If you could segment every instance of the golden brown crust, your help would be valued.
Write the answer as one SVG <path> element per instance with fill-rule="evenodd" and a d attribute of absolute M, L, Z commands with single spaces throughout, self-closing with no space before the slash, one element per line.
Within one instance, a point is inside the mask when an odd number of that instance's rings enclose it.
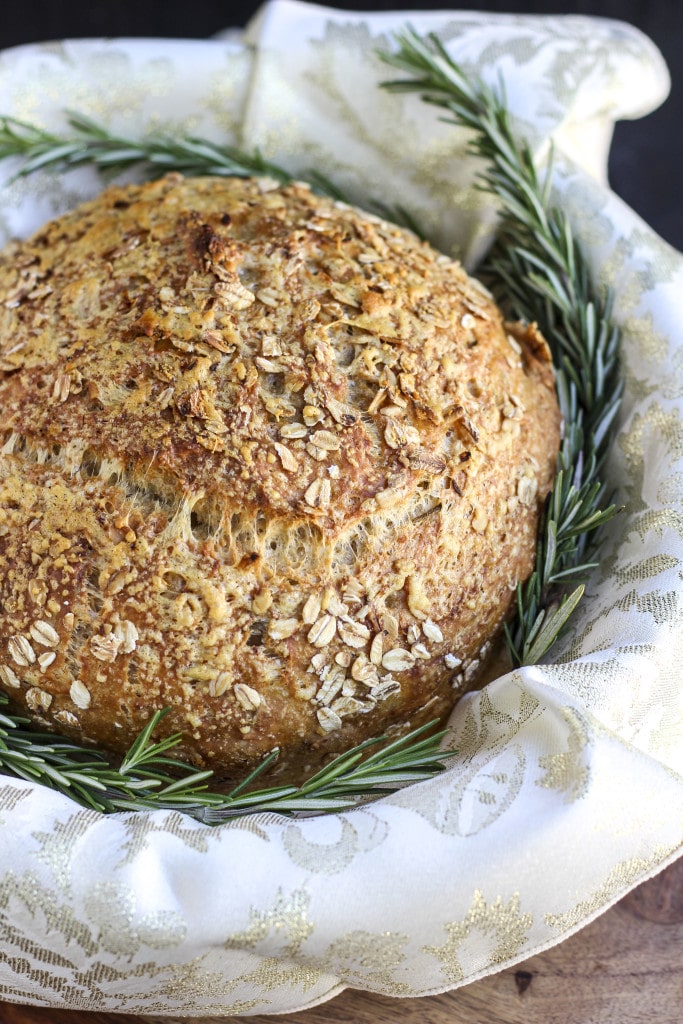
<path fill-rule="evenodd" d="M 508 612 L 515 584 L 533 568 L 539 502 L 549 489 L 560 432 L 548 347 L 533 326 L 505 325 L 487 292 L 457 265 L 399 228 L 314 195 L 303 185 L 273 188 L 270 182 L 170 177 L 150 184 L 112 188 L 0 256 L 0 685 L 42 721 L 118 750 L 126 747 L 155 708 L 172 707 L 162 727 L 183 732 L 183 755 L 229 774 L 241 771 L 279 744 L 285 770 L 297 771 L 390 726 L 442 714 L 475 674 L 481 650 Z"/>

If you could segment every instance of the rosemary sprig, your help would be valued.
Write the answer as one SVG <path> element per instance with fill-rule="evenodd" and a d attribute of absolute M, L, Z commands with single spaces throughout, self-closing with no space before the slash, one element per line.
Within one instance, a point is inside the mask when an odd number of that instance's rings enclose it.
<path fill-rule="evenodd" d="M 612 319 L 612 296 L 606 288 L 602 295 L 594 285 L 582 250 L 563 210 L 550 204 L 551 166 L 540 180 L 529 144 L 515 134 L 506 105 L 503 83 L 495 90 L 457 65 L 434 34 L 423 38 L 410 29 L 397 37 L 397 52 L 380 51 L 381 60 L 408 76 L 382 85 L 391 91 L 418 92 L 424 101 L 448 111 L 446 119 L 471 130 L 470 152 L 486 161 L 477 186 L 498 199 L 500 214 L 496 243 L 481 271 L 489 280 L 500 303 L 522 319 L 539 324 L 551 347 L 556 370 L 558 398 L 565 426 L 553 489 L 545 505 L 538 544 L 535 570 L 526 583 L 517 585 L 517 615 L 505 633 L 513 660 L 519 664 L 534 664 L 547 653 L 583 596 L 583 580 L 595 566 L 596 531 L 618 512 L 613 503 L 602 508 L 606 491 L 599 475 L 611 441 L 611 429 L 623 394 L 618 355 L 620 334 Z"/>
<path fill-rule="evenodd" d="M 19 167 L 11 180 L 16 180 L 41 170 L 63 171 L 86 165 L 93 166 L 108 178 L 134 168 L 150 180 L 172 171 L 179 172 L 188 177 L 207 175 L 227 177 L 269 177 L 284 185 L 303 178 L 318 193 L 339 201 L 350 202 L 350 197 L 324 174 L 315 170 L 310 170 L 301 175 L 294 175 L 279 165 L 265 159 L 258 150 L 247 152 L 226 144 L 219 145 L 200 137 L 177 138 L 161 133 L 140 139 L 133 139 L 113 134 L 95 120 L 81 113 L 66 110 L 66 120 L 72 134 L 60 136 L 10 116 L 0 116 L 0 161 L 12 158 L 19 161 Z M 413 217 L 399 204 L 392 206 L 367 196 L 364 204 L 366 208 L 423 236 Z"/>
<path fill-rule="evenodd" d="M 119 765 L 101 751 L 86 748 L 53 734 L 42 734 L 31 728 L 27 718 L 0 712 L 0 772 L 56 789 L 82 805 L 106 813 L 123 810 L 171 809 L 183 812 L 207 824 L 217 824 L 234 816 L 270 810 L 283 814 L 336 812 L 353 808 L 371 798 L 393 792 L 407 784 L 429 778 L 443 770 L 451 753 L 439 749 L 445 732 L 432 733 L 435 722 L 424 725 L 368 756 L 367 751 L 383 741 L 383 737 L 366 741 L 336 758 L 300 786 L 279 786 L 254 790 L 253 785 L 277 759 L 278 750 L 272 751 L 243 781 L 227 792 L 209 791 L 207 784 L 214 772 L 199 770 L 166 755 L 180 743 L 180 733 L 153 743 L 152 736 L 168 709 L 154 713 Z M 0 706 L 7 706 L 8 698 L 0 691 Z"/>
<path fill-rule="evenodd" d="M 188 176 L 209 175 L 238 177 L 268 176 L 282 183 L 289 183 L 293 178 L 287 171 L 263 158 L 258 151 L 248 154 L 228 145 L 218 145 L 200 137 L 174 138 L 162 134 L 137 140 L 112 134 L 93 119 L 80 113 L 67 112 L 67 122 L 73 134 L 67 137 L 59 136 L 23 121 L 8 116 L 0 117 L 0 161 L 11 157 L 20 159 L 20 166 L 14 178 L 23 177 L 44 169 L 65 170 L 87 164 L 113 175 L 135 167 L 140 167 L 146 176 L 154 178 L 170 171 L 178 171 Z"/>

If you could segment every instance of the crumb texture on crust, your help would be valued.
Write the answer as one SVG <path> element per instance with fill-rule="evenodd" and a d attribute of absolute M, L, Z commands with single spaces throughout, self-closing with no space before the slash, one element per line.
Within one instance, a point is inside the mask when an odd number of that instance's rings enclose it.
<path fill-rule="evenodd" d="M 514 588 L 533 568 L 540 502 L 549 489 L 560 435 L 549 349 L 535 328 L 505 323 L 487 291 L 456 264 L 402 229 L 294 185 L 280 188 L 265 180 L 170 177 L 149 184 L 114 187 L 0 254 L 0 686 L 42 723 L 122 751 L 156 709 L 171 706 L 162 729 L 183 732 L 183 756 L 227 774 L 238 774 L 278 744 L 284 772 L 297 772 L 371 735 L 444 714 L 475 676 L 486 647 L 510 608 Z"/>

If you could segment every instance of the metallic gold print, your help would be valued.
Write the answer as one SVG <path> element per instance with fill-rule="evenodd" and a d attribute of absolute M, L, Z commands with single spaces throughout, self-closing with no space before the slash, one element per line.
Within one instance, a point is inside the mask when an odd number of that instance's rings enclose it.
<path fill-rule="evenodd" d="M 452 983 L 462 982 L 466 976 L 461 960 L 462 950 L 467 940 L 475 934 L 488 945 L 488 952 L 483 963 L 466 964 L 467 973 L 500 964 L 515 956 L 522 947 L 534 919 L 530 913 L 520 914 L 520 894 L 514 894 L 506 904 L 500 896 L 489 906 L 482 892 L 477 889 L 474 893 L 470 911 L 461 921 L 452 922 L 444 926 L 449 938 L 443 946 L 423 946 L 423 951 L 434 956 L 440 961 L 444 975 Z"/>
<path fill-rule="evenodd" d="M 250 923 L 244 931 L 234 933 L 226 940 L 225 949 L 254 949 L 257 945 L 274 936 L 278 941 L 286 934 L 289 940 L 282 948 L 286 956 L 293 956 L 300 951 L 302 943 L 313 933 L 314 925 L 308 920 L 309 894 L 302 888 L 287 894 L 279 887 L 274 901 L 269 908 L 262 909 L 252 906 L 249 911 Z"/>
<path fill-rule="evenodd" d="M 169 1004 L 176 1003 L 183 1006 L 201 1007 L 202 1013 L 217 1012 L 226 1012 L 223 999 L 232 994 L 241 982 L 242 978 L 225 978 L 220 972 L 207 970 L 203 965 L 206 955 L 202 955 L 186 963 L 177 965 L 173 968 L 173 972 L 164 985 L 161 993 L 165 997 L 159 1006 L 168 1008 Z M 262 1002 L 256 998 L 248 1005 L 240 1001 L 240 1010 L 235 1012 L 244 1012 Z"/>
<path fill-rule="evenodd" d="M 240 138 L 245 105 L 247 100 L 254 56 L 249 50 L 238 53 L 230 53 L 223 68 L 210 79 L 203 97 L 203 109 L 212 112 L 218 126 L 224 134 L 235 140 Z"/>
<path fill-rule="evenodd" d="M 309 991 L 316 986 L 326 973 L 314 963 L 285 961 L 280 956 L 260 957 L 258 964 L 254 970 L 246 974 L 241 975 L 239 979 L 240 983 L 258 988 L 265 994 L 284 986 L 300 989 L 304 993 Z"/>
<path fill-rule="evenodd" d="M 662 387 L 662 393 L 665 398 L 672 400 L 680 399 L 683 395 L 683 348 L 678 347 L 674 352 L 671 361 L 670 371 L 668 373 Z"/>
<path fill-rule="evenodd" d="M 569 910 L 556 914 L 548 913 L 544 914 L 544 921 L 550 927 L 562 933 L 574 928 L 602 908 L 614 901 L 615 897 L 626 891 L 637 881 L 669 857 L 677 847 L 658 847 L 650 858 L 633 858 L 622 861 L 611 870 L 603 883 Z"/>
<path fill-rule="evenodd" d="M 522 745 L 511 742 L 502 749 L 482 753 L 471 765 L 459 771 L 448 787 L 437 784 L 425 792 L 416 810 L 444 835 L 472 836 L 482 832 L 500 818 L 511 806 L 521 791 L 526 769 L 526 760 Z"/>
<path fill-rule="evenodd" d="M 320 962 L 330 973 L 335 975 L 348 985 L 362 987 L 368 984 L 384 993 L 395 996 L 404 996 L 412 994 L 413 990 L 407 983 L 396 980 L 395 973 L 406 961 L 405 949 L 409 942 L 408 935 L 389 932 L 379 934 L 355 929 L 331 943 Z"/>
<path fill-rule="evenodd" d="M 175 912 L 162 910 L 146 914 L 138 913 L 136 894 L 133 889 L 112 881 L 103 881 L 95 884 L 84 897 L 84 907 L 87 917 L 98 929 L 98 947 L 118 955 L 134 956 L 143 945 L 156 949 L 161 949 L 180 945 L 185 939 L 187 928 L 183 919 Z"/>
<path fill-rule="evenodd" d="M 206 853 L 209 848 L 209 839 L 218 837 L 207 827 L 198 826 L 177 812 L 171 812 L 160 821 L 151 815 L 139 814 L 128 815 L 121 823 L 129 838 L 121 843 L 121 850 L 127 852 L 117 866 L 121 866 L 132 862 L 141 851 L 146 848 L 149 836 L 154 833 L 168 833 L 179 839 L 187 847 L 200 853 Z"/>
<path fill-rule="evenodd" d="M 328 874 L 334 874 L 344 869 L 353 861 L 358 849 L 357 836 L 352 824 L 346 819 L 341 819 L 341 834 L 336 842 L 325 844 L 314 843 L 305 839 L 303 830 L 299 826 L 293 825 L 288 826 L 283 835 L 283 845 L 293 863 L 307 871 Z"/>
<path fill-rule="evenodd" d="M 630 429 L 619 436 L 618 443 L 625 457 L 632 485 L 637 487 L 637 494 L 642 506 L 642 489 L 645 453 L 644 438 L 646 434 L 658 443 L 664 442 L 671 461 L 677 461 L 683 457 L 683 430 L 679 409 L 665 411 L 659 403 L 653 402 L 644 413 L 639 413 L 634 416 Z"/>
<path fill-rule="evenodd" d="M 634 563 L 627 563 L 615 569 L 614 578 L 618 584 L 624 585 L 652 579 L 667 571 L 683 564 L 679 558 L 668 554 L 657 554 Z"/>
<path fill-rule="evenodd" d="M 642 595 L 633 590 L 611 606 L 621 611 L 626 612 L 634 610 L 641 614 L 650 614 L 658 625 L 669 623 L 680 623 L 683 619 L 683 609 L 678 591 L 658 592 L 652 592 Z"/>
<path fill-rule="evenodd" d="M 54 822 L 51 832 L 35 832 L 31 834 L 39 845 L 38 858 L 47 864 L 59 889 L 65 893 L 69 893 L 71 888 L 71 870 L 74 851 L 78 843 L 91 827 L 102 818 L 98 812 L 85 810 L 72 815 L 64 822 Z"/>
<path fill-rule="evenodd" d="M 664 504 L 676 504 L 680 505 L 683 501 L 683 473 L 677 472 L 664 477 L 659 484 L 657 492 L 657 500 Z"/>
<path fill-rule="evenodd" d="M 661 537 L 665 531 L 670 530 L 676 533 L 683 539 L 683 513 L 673 509 L 649 509 L 636 517 L 635 526 L 643 540 L 651 531 Z"/>
<path fill-rule="evenodd" d="M 536 786 L 565 792 L 565 802 L 570 803 L 584 796 L 588 788 L 590 780 L 590 771 L 589 760 L 586 756 L 586 749 L 590 743 L 590 732 L 587 722 L 579 712 L 572 708 L 567 707 L 562 709 L 562 716 L 568 728 L 567 749 L 559 753 L 542 756 L 539 760 L 539 767 L 545 771 L 545 775 L 536 781 Z"/>
<path fill-rule="evenodd" d="M 31 790 L 27 788 L 21 788 L 16 785 L 8 784 L 10 785 L 0 786 L 0 827 L 4 826 L 5 820 L 2 814 L 3 811 L 12 812 L 20 803 L 31 795 Z"/>
<path fill-rule="evenodd" d="M 510 686 L 517 686 L 519 693 L 519 705 L 516 715 L 495 705 L 492 697 L 489 691 L 481 691 L 476 702 L 470 704 L 463 730 L 456 738 L 458 750 L 464 760 L 474 757 L 483 749 L 494 749 L 505 744 L 516 736 L 538 710 L 540 705 L 538 699 L 525 689 L 522 678 L 518 673 L 513 673 L 510 678 Z"/>
<path fill-rule="evenodd" d="M 646 410 L 635 415 L 628 430 L 619 435 L 618 442 L 626 464 L 626 472 L 622 477 L 629 500 L 627 519 L 622 520 L 621 535 L 626 538 L 631 530 L 636 530 L 644 543 L 650 534 L 662 538 L 666 530 L 673 530 L 683 541 L 683 512 L 673 507 L 653 508 L 645 502 L 645 465 L 646 449 L 651 466 L 651 453 L 656 451 L 658 462 L 663 462 L 661 447 L 665 444 L 668 461 L 672 462 L 683 457 L 683 427 L 679 410 L 665 411 L 659 403 L 653 401 Z M 582 654 L 585 642 L 598 623 L 604 622 L 615 609 L 622 612 L 636 610 L 649 611 L 656 615 L 658 621 L 675 621 L 678 614 L 674 611 L 671 597 L 650 597 L 639 595 L 635 590 L 629 594 L 620 596 L 607 605 L 599 601 L 595 613 L 587 618 L 555 660 L 562 663 L 571 662 Z M 612 553 L 601 560 L 601 575 L 603 584 L 612 579 L 619 568 L 620 551 L 617 546 Z"/>
<path fill-rule="evenodd" d="M 23 905 L 23 912 L 42 917 L 47 931 L 59 934 L 66 945 L 72 942 L 78 944 L 86 955 L 91 956 L 97 952 L 97 942 L 90 928 L 75 917 L 74 910 L 66 903 L 60 903 L 56 892 L 43 886 L 37 878 L 29 873 L 19 876 L 7 871 L 0 882 L 0 910 L 5 912 L 5 920 L 12 920 L 11 908 L 15 900 Z"/>
<path fill-rule="evenodd" d="M 323 971 L 305 964 L 288 963 L 279 957 L 254 957 L 256 966 L 230 979 L 218 972 L 208 970 L 202 965 L 207 958 L 207 954 L 173 968 L 173 974 L 162 990 L 167 1001 L 159 1003 L 160 1012 L 168 1012 L 169 1003 L 175 1002 L 206 1014 L 214 1012 L 222 1015 L 244 1013 L 256 1006 L 266 1012 L 270 1003 L 265 994 L 282 987 L 299 988 L 303 995 L 316 986 L 324 977 Z M 241 1000 L 225 1005 L 225 997 L 233 994 L 241 987 L 251 992 L 260 990 L 260 997 L 249 1001 Z"/>
<path fill-rule="evenodd" d="M 370 812 L 361 810 L 354 817 L 353 823 L 347 818 L 338 818 L 340 829 L 339 837 L 331 842 L 325 843 L 313 842 L 307 839 L 305 831 L 300 825 L 292 824 L 285 829 L 282 836 L 283 847 L 292 861 L 299 867 L 311 873 L 333 875 L 342 871 L 349 867 L 357 856 L 374 849 L 384 841 L 387 835 L 388 827 L 386 823 Z"/>

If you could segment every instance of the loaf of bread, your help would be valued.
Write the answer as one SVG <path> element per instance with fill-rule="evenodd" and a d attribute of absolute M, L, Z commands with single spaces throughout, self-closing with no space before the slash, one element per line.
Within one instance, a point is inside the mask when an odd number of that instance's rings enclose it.
<path fill-rule="evenodd" d="M 516 586 L 533 568 L 540 505 L 551 484 L 559 440 L 560 420 L 548 347 L 533 325 L 506 324 L 486 289 L 455 263 L 399 227 L 314 194 L 305 185 L 171 175 L 155 183 L 114 187 L 4 251 L 0 265 L 0 687 L 39 724 L 114 751 L 124 751 L 155 710 L 170 707 L 159 733 L 182 732 L 181 757 L 235 779 L 278 746 L 283 777 L 300 775 L 361 740 L 443 716 L 476 675 L 511 606 Z"/>

